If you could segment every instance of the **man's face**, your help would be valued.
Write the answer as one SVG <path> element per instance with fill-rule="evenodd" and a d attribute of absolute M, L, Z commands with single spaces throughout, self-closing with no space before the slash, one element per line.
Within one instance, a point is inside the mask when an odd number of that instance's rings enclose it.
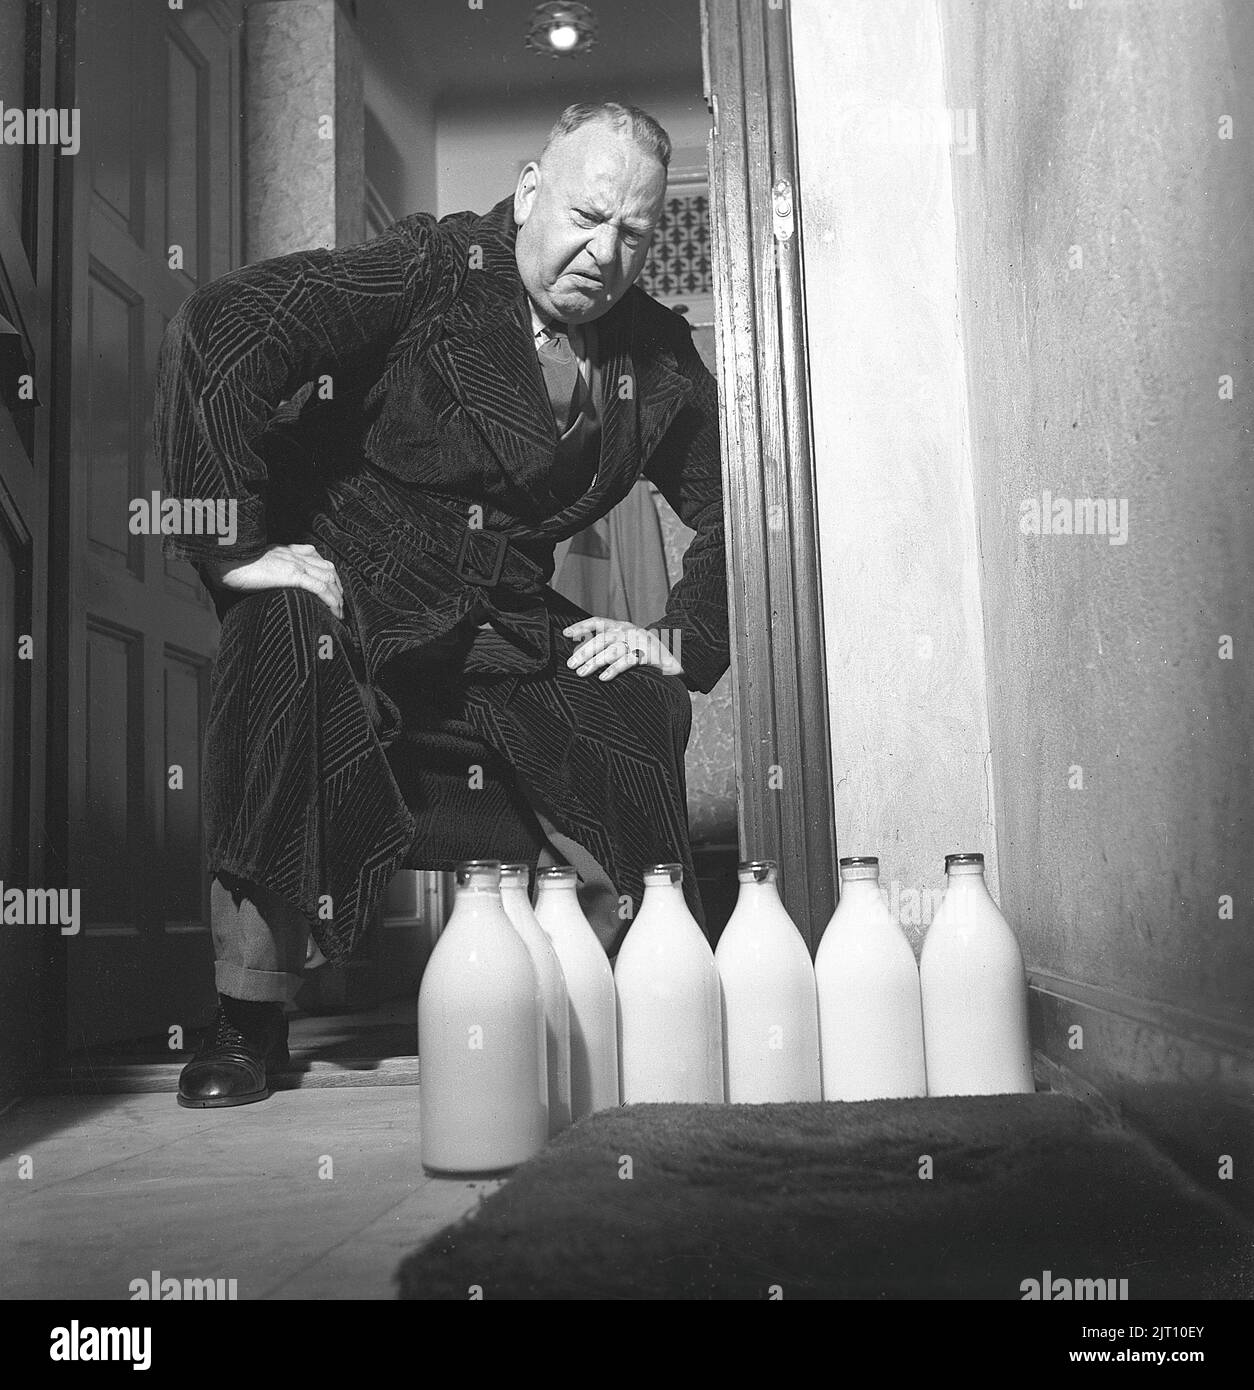
<path fill-rule="evenodd" d="M 641 272 L 663 206 L 667 174 L 656 159 L 636 144 L 628 130 L 621 132 L 606 122 L 591 122 L 556 142 L 542 164 L 529 163 L 521 174 L 513 207 L 517 227 L 516 260 L 526 291 L 542 312 L 564 322 L 582 324 L 602 316 L 619 300 Z"/>

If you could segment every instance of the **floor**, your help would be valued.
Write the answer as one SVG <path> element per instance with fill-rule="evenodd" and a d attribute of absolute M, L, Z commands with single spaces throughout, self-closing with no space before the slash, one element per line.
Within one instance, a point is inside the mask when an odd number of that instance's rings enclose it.
<path fill-rule="evenodd" d="M 416 1058 L 395 1055 L 411 1027 L 412 1003 L 363 1016 L 297 1019 L 293 1032 L 295 1070 L 267 1102 L 217 1111 L 182 1110 L 173 1100 L 180 1061 L 130 1055 L 75 1059 L 61 1077 L 0 1115 L 0 1221 L 5 1257 L 0 1263 L 0 1298 L 130 1299 L 130 1281 L 152 1277 L 236 1279 L 238 1299 L 394 1298 L 393 1274 L 404 1255 L 472 1210 L 501 1182 L 431 1179 L 420 1168 Z"/>
<path fill-rule="evenodd" d="M 135 1279 L 235 1279 L 238 1299 L 393 1299 L 397 1266 L 426 1241 L 476 1209 L 502 1182 L 431 1179 L 422 1170 L 419 1154 L 416 998 L 405 998 L 347 1014 L 290 1014 L 292 1067 L 274 1080 L 275 1094 L 263 1103 L 214 1111 L 183 1110 L 174 1101 L 179 1072 L 199 1041 L 190 1035 L 182 1052 L 170 1052 L 166 1035 L 74 1053 L 0 1116 L 0 1299 L 130 1299 Z"/>

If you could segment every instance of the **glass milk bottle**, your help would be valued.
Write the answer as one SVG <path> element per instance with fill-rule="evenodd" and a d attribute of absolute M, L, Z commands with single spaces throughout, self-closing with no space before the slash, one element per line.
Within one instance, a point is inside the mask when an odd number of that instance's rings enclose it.
<path fill-rule="evenodd" d="M 619 1104 L 619 1081 L 614 979 L 608 958 L 579 904 L 577 894 L 578 875 L 573 867 L 557 866 L 541 869 L 537 874 L 538 890 L 534 913 L 552 944 L 561 966 L 569 998 L 571 1106 L 572 1121 Z"/>
<path fill-rule="evenodd" d="M 721 1102 L 724 1098 L 721 1004 L 718 976 L 709 942 L 687 908 L 682 889 L 682 865 L 660 864 L 645 868 L 642 906 L 618 953 L 614 973 L 618 996 L 619 1044 L 623 1102 Z"/>
<path fill-rule="evenodd" d="M 886 907 L 880 892 L 878 857 L 865 856 L 840 858 L 840 899 L 821 939 L 814 963 L 818 990 L 824 1100 L 851 1101 L 884 1098 L 920 1097 L 927 1094 L 919 975 L 912 947 Z"/>
<path fill-rule="evenodd" d="M 457 866 L 454 909 L 433 950 L 422 979 L 418 1001 L 419 1099 L 423 1166 L 439 1172 L 482 1173 L 513 1167 L 535 1154 L 547 1140 L 548 1128 L 544 1010 L 539 980 L 527 949 L 500 902 L 500 862 L 476 859 Z"/>
<path fill-rule="evenodd" d="M 728 1102 L 739 1103 L 821 1100 L 818 1022 L 815 977 L 808 947 L 778 896 L 776 864 L 772 861 L 741 862 L 738 869 L 739 891 L 736 906 L 719 940 L 714 957 L 722 993 L 726 1090 Z"/>
<path fill-rule="evenodd" d="M 1031 1093 L 1034 1087 L 1028 1028 L 1026 980 L 1022 955 L 1016 938 L 985 887 L 983 854 L 967 853 L 946 856 L 947 888 L 925 939 L 920 964 L 929 1095 L 961 1095 Z"/>
<path fill-rule="evenodd" d="M 544 1002 L 550 1136 L 555 1135 L 571 1124 L 570 1031 L 568 992 L 559 960 L 552 944 L 536 918 L 529 896 L 531 869 L 527 863 L 508 863 L 501 867 L 501 898 L 504 909 L 527 948 L 537 973 Z"/>

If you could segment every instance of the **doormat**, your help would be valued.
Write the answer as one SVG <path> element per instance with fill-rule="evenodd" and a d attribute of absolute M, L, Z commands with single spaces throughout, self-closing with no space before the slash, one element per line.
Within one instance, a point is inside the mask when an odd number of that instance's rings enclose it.
<path fill-rule="evenodd" d="M 1254 1242 L 1244 1220 L 1201 1189 L 1139 1137 L 1112 1125 L 1072 1097 L 1040 1095 L 747 1106 L 637 1105 L 600 1113 L 564 1132 L 464 1220 L 406 1259 L 397 1274 L 402 1299 L 492 1298 L 547 1299 L 989 1298 L 1018 1300 L 1047 1285 L 1050 1298 L 1238 1298 L 1254 1293 Z"/>

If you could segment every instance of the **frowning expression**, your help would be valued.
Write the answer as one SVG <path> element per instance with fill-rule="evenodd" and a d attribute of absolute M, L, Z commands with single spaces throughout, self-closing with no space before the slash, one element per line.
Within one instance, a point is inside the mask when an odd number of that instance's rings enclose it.
<path fill-rule="evenodd" d="M 564 322 L 585 323 L 604 315 L 641 274 L 663 205 L 667 174 L 657 159 L 637 144 L 629 132 L 604 121 L 594 121 L 557 140 L 540 162 L 529 163 L 521 173 L 514 201 L 514 218 L 517 225 L 516 260 L 526 290 L 541 312 Z"/>

